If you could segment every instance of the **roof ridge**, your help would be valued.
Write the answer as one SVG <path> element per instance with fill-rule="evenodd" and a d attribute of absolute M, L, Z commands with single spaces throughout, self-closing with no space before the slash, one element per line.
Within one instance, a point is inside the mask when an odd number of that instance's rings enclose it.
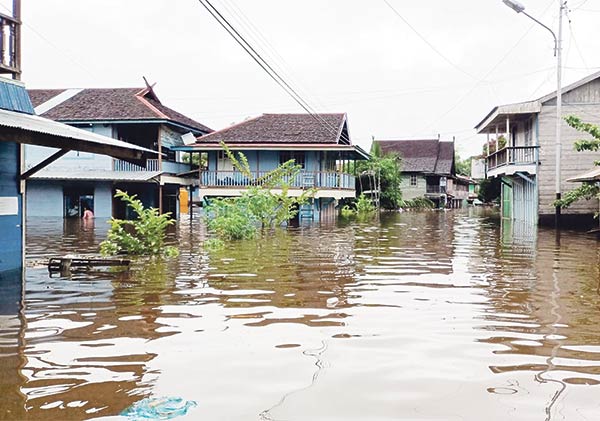
<path fill-rule="evenodd" d="M 167 115 L 163 113 L 157 108 L 153 105 L 144 97 L 137 94 L 136 93 L 135 97 L 159 117 L 164 119 L 167 120 L 171 120 L 171 118 L 167 116 Z"/>

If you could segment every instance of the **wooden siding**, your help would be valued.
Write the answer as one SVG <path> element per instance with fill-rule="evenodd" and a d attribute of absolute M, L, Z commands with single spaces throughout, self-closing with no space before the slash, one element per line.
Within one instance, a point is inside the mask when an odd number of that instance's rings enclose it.
<path fill-rule="evenodd" d="M 552 203 L 555 199 L 555 138 L 556 106 L 543 106 L 540 114 L 539 123 L 540 165 L 538 169 L 539 195 L 539 211 L 541 215 L 555 213 Z M 562 127 L 561 136 L 561 192 L 563 193 L 579 186 L 579 183 L 566 182 L 565 180 L 576 176 L 594 167 L 594 161 L 600 160 L 600 152 L 578 152 L 574 150 L 574 141 L 581 139 L 592 139 L 589 135 L 576 131 L 564 123 Z M 574 115 L 578 116 L 586 122 L 594 124 L 600 124 L 600 103 L 594 104 L 577 105 L 563 104 L 562 112 L 563 116 Z M 575 202 L 569 209 L 562 210 L 564 214 L 589 214 L 594 213 L 599 209 L 597 200 Z"/>
<path fill-rule="evenodd" d="M 402 196 L 403 200 L 411 200 L 418 197 L 424 197 L 426 193 L 426 181 L 425 177 L 421 175 L 417 175 L 417 186 L 410 186 L 410 173 L 403 173 L 401 176 L 401 181 L 400 188 L 402 192 Z"/>
<path fill-rule="evenodd" d="M 9 142 L 0 142 L 0 196 L 5 200 L 10 200 L 10 198 L 17 198 L 18 204 L 17 214 L 13 214 L 9 211 L 5 211 L 4 215 L 0 214 L 0 232 L 2 232 L 2 239 L 0 242 L 0 273 L 11 271 L 19 271 L 22 266 L 22 210 L 21 195 L 19 192 L 19 187 L 20 183 L 18 177 L 20 166 L 20 144 Z"/>
<path fill-rule="evenodd" d="M 590 82 L 562 95 L 562 100 L 563 106 L 567 104 L 600 104 L 600 79 L 597 79 Z M 556 97 L 542 104 L 545 106 L 547 105 L 556 106 Z"/>

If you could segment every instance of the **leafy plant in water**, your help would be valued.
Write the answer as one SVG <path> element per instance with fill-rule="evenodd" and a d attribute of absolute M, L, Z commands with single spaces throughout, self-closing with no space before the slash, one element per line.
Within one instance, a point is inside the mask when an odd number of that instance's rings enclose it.
<path fill-rule="evenodd" d="M 280 165 L 275 169 L 260 177 L 254 177 L 246 157 L 243 153 L 239 152 L 236 157 L 222 141 L 221 145 L 232 163 L 233 167 L 249 180 L 250 187 L 245 190 L 240 197 L 219 199 L 213 199 L 206 209 L 207 225 L 219 238 L 229 240 L 253 238 L 259 228 L 263 229 L 276 227 L 293 218 L 298 212 L 298 208 L 309 201 L 314 194 L 314 189 L 304 190 L 299 197 L 292 197 L 288 195 L 290 183 L 300 173 L 301 167 L 291 160 Z M 278 192 L 272 191 L 278 188 Z"/>
<path fill-rule="evenodd" d="M 145 208 L 136 195 L 131 195 L 118 189 L 115 198 L 119 198 L 136 213 L 136 220 L 122 220 L 113 218 L 109 221 L 110 227 L 106 240 L 100 244 L 100 251 L 102 255 L 130 254 L 135 255 L 164 255 L 169 257 L 179 255 L 177 248 L 170 246 L 164 247 L 167 227 L 175 223 L 168 212 L 161 215 L 156 208 Z"/>
<path fill-rule="evenodd" d="M 404 201 L 403 206 L 403 207 L 411 209 L 418 209 L 416 210 L 425 209 L 432 209 L 435 207 L 435 203 L 429 199 L 424 197 L 418 197 L 411 200 Z"/>
<path fill-rule="evenodd" d="M 355 202 L 351 204 L 352 205 L 347 204 L 342 207 L 340 212 L 343 217 L 348 217 L 357 216 L 362 217 L 373 216 L 377 210 L 371 199 L 367 198 L 364 194 L 361 194 Z"/>

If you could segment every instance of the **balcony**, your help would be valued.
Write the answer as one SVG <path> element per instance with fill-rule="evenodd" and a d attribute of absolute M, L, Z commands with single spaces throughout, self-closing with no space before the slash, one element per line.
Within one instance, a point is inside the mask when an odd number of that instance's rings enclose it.
<path fill-rule="evenodd" d="M 19 60 L 20 52 L 18 51 L 19 47 L 19 40 L 20 24 L 19 19 L 6 15 L 0 13 L 0 73 L 5 73 L 20 74 L 21 70 Z"/>
<path fill-rule="evenodd" d="M 309 172 L 303 171 L 292 177 L 289 177 L 285 180 L 291 188 L 342 189 L 355 190 L 355 177 L 351 174 L 332 172 Z M 246 177 L 242 173 L 235 171 L 203 171 L 200 175 L 200 187 L 209 188 L 231 188 L 235 189 L 244 188 L 257 185 L 260 178 L 268 174 L 270 172 L 255 172 L 251 173 L 251 178 Z"/>
<path fill-rule="evenodd" d="M 539 146 L 517 146 L 515 147 L 506 147 L 490 155 L 486 159 L 487 177 L 493 177 L 501 175 L 511 175 L 517 172 L 522 172 L 532 174 L 536 174 L 539 155 Z"/>
<path fill-rule="evenodd" d="M 113 159 L 113 170 L 116 171 L 160 171 L 159 167 L 159 163 L 158 159 L 148 159 L 146 162 L 146 167 L 141 166 L 133 164 L 129 162 L 123 160 Z"/>

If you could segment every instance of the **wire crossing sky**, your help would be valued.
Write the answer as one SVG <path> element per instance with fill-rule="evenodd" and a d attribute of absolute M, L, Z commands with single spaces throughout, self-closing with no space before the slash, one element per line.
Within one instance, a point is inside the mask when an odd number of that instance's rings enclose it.
<path fill-rule="evenodd" d="M 462 157 L 480 152 L 483 139 L 472 128 L 496 105 L 531 100 L 554 90 L 554 69 L 553 42 L 550 35 L 504 5 L 501 0 L 424 1 L 388 0 L 365 1 L 355 0 L 306 1 L 264 0 L 209 0 L 270 69 L 270 73 L 292 89 L 288 92 L 274 82 L 197 1 L 146 0 L 87 0 L 81 3 L 68 0 L 28 0 L 23 3 L 23 79 L 30 88 L 119 87 L 143 86 L 142 75 L 156 83 L 156 92 L 164 103 L 216 130 L 264 113 L 305 112 L 303 104 L 312 112 L 347 112 L 351 141 L 367 149 L 373 137 L 383 139 L 454 137 Z M 569 26 L 565 27 L 563 79 L 565 85 L 600 69 L 597 1 L 570 1 Z M 558 2 L 551 0 L 522 0 L 528 12 L 553 29 L 557 26 Z"/>

